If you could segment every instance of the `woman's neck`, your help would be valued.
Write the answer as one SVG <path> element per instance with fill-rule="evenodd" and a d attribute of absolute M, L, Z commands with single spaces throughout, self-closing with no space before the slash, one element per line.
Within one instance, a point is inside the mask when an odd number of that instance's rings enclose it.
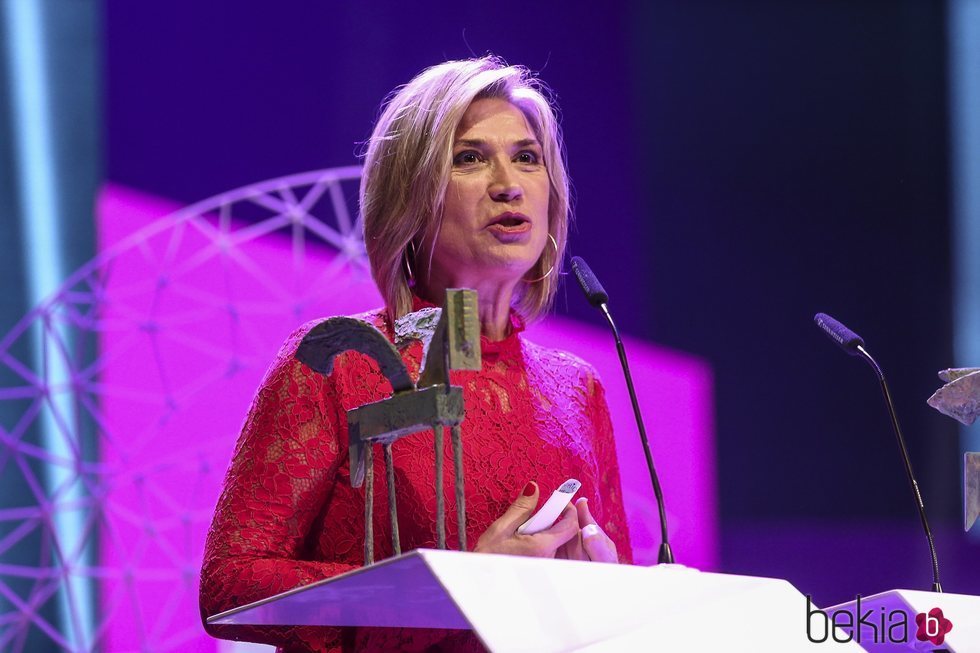
<path fill-rule="evenodd" d="M 511 327 L 510 317 L 511 301 L 517 283 L 501 283 L 497 280 L 485 281 L 447 279 L 441 282 L 431 278 L 425 286 L 416 288 L 417 294 L 437 305 L 441 305 L 445 297 L 445 293 L 448 288 L 472 288 L 477 292 L 478 312 L 482 335 L 493 341 L 503 340 L 509 335 Z"/>

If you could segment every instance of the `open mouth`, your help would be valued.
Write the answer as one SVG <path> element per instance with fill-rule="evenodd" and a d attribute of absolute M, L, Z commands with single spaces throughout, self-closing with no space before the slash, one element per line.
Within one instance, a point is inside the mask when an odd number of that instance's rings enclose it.
<path fill-rule="evenodd" d="M 531 220 L 522 214 L 516 213 L 505 213 L 496 217 L 493 221 L 490 226 L 497 226 L 510 229 L 511 228 L 518 228 L 529 224 Z"/>
<path fill-rule="evenodd" d="M 506 218 L 496 222 L 496 223 L 506 227 L 517 226 L 521 224 L 526 221 L 516 218 Z"/>

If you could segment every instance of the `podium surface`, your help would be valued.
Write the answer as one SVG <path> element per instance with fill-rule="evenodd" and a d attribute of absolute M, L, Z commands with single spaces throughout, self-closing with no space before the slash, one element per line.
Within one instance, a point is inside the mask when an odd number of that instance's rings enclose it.
<path fill-rule="evenodd" d="M 854 644 L 812 643 L 806 637 L 804 596 L 787 581 L 703 572 L 677 565 L 648 567 L 419 549 L 343 575 L 321 581 L 210 617 L 209 624 L 418 627 L 474 630 L 490 651 L 569 651 L 702 650 L 791 652 L 795 651 L 862 650 Z"/>

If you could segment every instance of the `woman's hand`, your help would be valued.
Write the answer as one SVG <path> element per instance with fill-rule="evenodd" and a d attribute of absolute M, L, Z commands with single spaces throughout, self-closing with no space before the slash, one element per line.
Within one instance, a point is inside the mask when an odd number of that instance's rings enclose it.
<path fill-rule="evenodd" d="M 618 554 L 615 544 L 598 525 L 590 512 L 587 499 L 583 497 L 575 501 L 575 509 L 577 513 L 577 521 L 581 528 L 580 533 L 557 551 L 557 557 L 578 560 L 589 560 L 599 562 L 618 563 Z"/>
<path fill-rule="evenodd" d="M 532 481 L 526 485 L 521 495 L 511 505 L 499 519 L 492 523 L 480 537 L 473 551 L 477 552 L 538 557 L 555 557 L 556 552 L 568 542 L 579 537 L 578 511 L 570 504 L 551 528 L 531 535 L 518 534 L 517 529 L 530 518 L 537 506 L 539 495 L 539 487 Z"/>

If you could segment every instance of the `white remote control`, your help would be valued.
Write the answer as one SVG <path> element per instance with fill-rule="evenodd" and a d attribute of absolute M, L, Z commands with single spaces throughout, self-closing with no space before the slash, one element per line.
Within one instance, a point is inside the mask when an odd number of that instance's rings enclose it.
<path fill-rule="evenodd" d="M 580 482 L 575 479 L 568 479 L 554 492 L 545 503 L 534 515 L 518 528 L 518 534 L 534 534 L 551 527 L 563 512 L 581 486 Z"/>

